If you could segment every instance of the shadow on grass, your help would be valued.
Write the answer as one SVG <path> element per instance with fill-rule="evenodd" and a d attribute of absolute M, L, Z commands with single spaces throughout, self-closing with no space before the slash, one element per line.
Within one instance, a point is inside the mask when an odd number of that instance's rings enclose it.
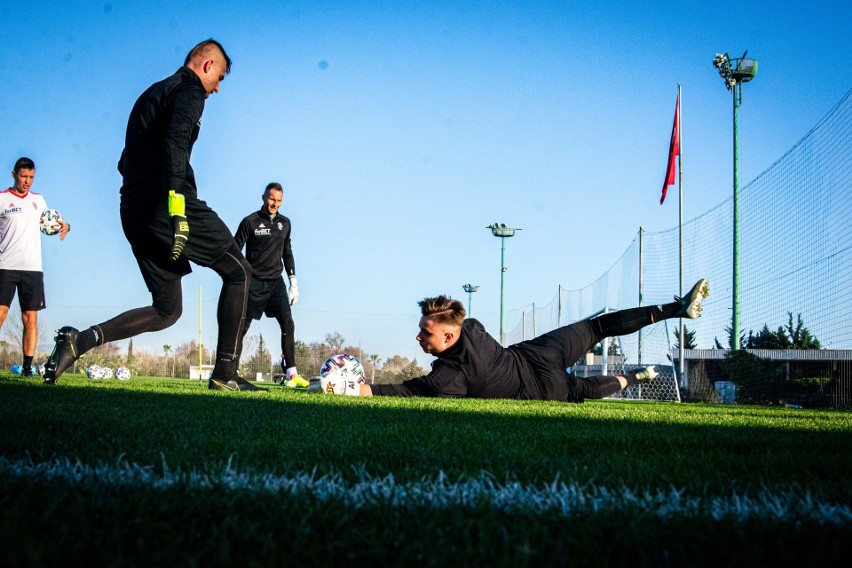
<path fill-rule="evenodd" d="M 379 398 L 363 399 L 317 395 L 274 387 L 270 393 L 223 393 L 206 391 L 206 384 L 167 380 L 97 383 L 71 377 L 51 388 L 25 379 L 0 380 L 0 453 L 16 459 L 26 455 L 36 463 L 56 457 L 91 463 L 125 460 L 143 465 L 204 471 L 230 462 L 243 470 L 289 475 L 307 471 L 355 476 L 359 470 L 378 476 L 393 474 L 398 480 L 417 479 L 442 471 L 452 478 L 489 472 L 497 478 L 546 483 L 558 478 L 591 483 L 645 487 L 676 486 L 702 491 L 743 491 L 781 484 L 801 484 L 816 492 L 844 500 L 851 498 L 844 477 L 852 468 L 852 432 L 848 414 L 825 412 L 804 414 L 776 409 L 611 402 L 597 402 L 580 405 L 549 402 Z"/>

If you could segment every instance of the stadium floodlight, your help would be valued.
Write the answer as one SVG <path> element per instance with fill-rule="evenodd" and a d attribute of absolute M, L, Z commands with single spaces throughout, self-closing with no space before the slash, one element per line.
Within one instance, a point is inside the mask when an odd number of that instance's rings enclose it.
<path fill-rule="evenodd" d="M 738 109 L 742 102 L 742 85 L 754 79 L 757 73 L 758 67 L 757 60 L 746 57 L 747 51 L 739 58 L 730 58 L 728 53 L 721 54 L 717 53 L 712 64 L 718 69 L 720 75 L 724 80 L 727 89 L 733 93 L 733 231 L 732 304 L 731 347 L 733 351 L 740 348 L 739 280 L 739 212 L 738 151 Z"/>
<path fill-rule="evenodd" d="M 478 285 L 473 285 L 468 283 L 463 285 L 463 290 L 468 293 L 469 300 L 467 313 L 470 318 L 471 312 L 472 294 L 478 291 L 479 287 Z"/>
<path fill-rule="evenodd" d="M 514 236 L 516 231 L 522 229 L 509 227 L 505 224 L 494 223 L 486 227 L 491 230 L 493 236 L 501 238 L 501 281 L 500 304 L 500 343 L 504 344 L 504 276 L 507 269 L 504 262 L 505 258 L 505 239 Z"/>

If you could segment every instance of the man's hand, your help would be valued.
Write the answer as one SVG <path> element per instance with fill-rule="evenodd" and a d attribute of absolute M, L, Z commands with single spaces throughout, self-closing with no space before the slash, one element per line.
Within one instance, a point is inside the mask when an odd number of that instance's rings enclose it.
<path fill-rule="evenodd" d="M 170 190 L 168 198 L 168 209 L 172 230 L 174 235 L 171 256 L 171 261 L 177 261 L 181 255 L 189 239 L 189 226 L 187 218 L 185 215 L 185 198 L 183 194 L 177 194 L 174 190 Z"/>
<path fill-rule="evenodd" d="M 71 228 L 70 224 L 66 223 L 64 220 L 60 220 L 60 227 L 61 227 L 59 232 L 60 238 L 60 240 L 64 240 L 64 239 Z"/>
<path fill-rule="evenodd" d="M 297 278 L 294 274 L 289 277 L 290 283 L 288 294 L 291 306 L 296 304 L 299 298 L 299 291 Z"/>

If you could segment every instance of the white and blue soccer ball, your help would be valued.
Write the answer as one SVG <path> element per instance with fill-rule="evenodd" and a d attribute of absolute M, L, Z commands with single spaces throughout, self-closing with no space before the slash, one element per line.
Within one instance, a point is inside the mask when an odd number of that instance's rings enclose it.
<path fill-rule="evenodd" d="M 95 380 L 100 380 L 102 371 L 100 365 L 92 364 L 87 367 L 86 373 L 88 378 Z"/>
<path fill-rule="evenodd" d="M 131 375 L 130 370 L 126 367 L 121 366 L 116 368 L 114 374 L 116 379 L 120 381 L 126 381 L 130 379 Z"/>
<path fill-rule="evenodd" d="M 60 231 L 62 218 L 61 214 L 56 209 L 45 209 L 42 213 L 40 218 L 39 227 L 41 232 L 46 235 L 55 235 Z"/>
<path fill-rule="evenodd" d="M 320 372 L 320 376 L 325 376 L 331 373 L 339 374 L 342 378 L 355 379 L 358 383 L 362 384 L 366 382 L 365 374 L 362 366 L 359 360 L 355 357 L 347 353 L 340 353 L 328 357 L 321 367 Z"/>
<path fill-rule="evenodd" d="M 320 370 L 319 391 L 326 393 L 359 396 L 360 386 L 367 381 L 360 361 L 352 355 L 345 353 L 330 356 L 323 364 Z"/>
<path fill-rule="evenodd" d="M 100 378 L 104 380 L 112 379 L 113 375 L 113 370 L 109 367 L 101 367 L 100 370 Z"/>

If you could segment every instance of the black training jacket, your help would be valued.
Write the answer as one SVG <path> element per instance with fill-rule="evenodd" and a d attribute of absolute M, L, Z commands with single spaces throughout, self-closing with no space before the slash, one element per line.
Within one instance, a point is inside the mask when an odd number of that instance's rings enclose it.
<path fill-rule="evenodd" d="M 495 339 L 488 334 L 478 320 L 469 318 L 464 320 L 459 340 L 454 345 L 437 356 L 428 375 L 405 381 L 400 385 L 371 385 L 373 395 L 490 398 L 529 399 L 541 399 L 543 395 L 532 370 L 523 355 L 512 349 L 503 348 Z"/>
<path fill-rule="evenodd" d="M 288 277 L 295 275 L 295 265 L 291 245 L 291 222 L 287 217 L 277 213 L 272 219 L 264 206 L 262 209 L 244 218 L 241 222 L 234 237 L 238 248 L 246 247 L 245 255 L 252 268 L 252 277 L 261 280 L 273 280 L 279 278 L 282 273 L 282 263 Z"/>
<path fill-rule="evenodd" d="M 150 86 L 137 100 L 132 110 L 128 121 L 125 144 L 118 166 L 119 171 L 123 177 L 122 195 L 160 199 L 171 189 L 192 197 L 197 197 L 194 174 L 190 162 L 192 148 L 199 134 L 201 117 L 204 109 L 206 92 L 198 76 L 189 68 L 181 67 L 175 74 Z"/>

